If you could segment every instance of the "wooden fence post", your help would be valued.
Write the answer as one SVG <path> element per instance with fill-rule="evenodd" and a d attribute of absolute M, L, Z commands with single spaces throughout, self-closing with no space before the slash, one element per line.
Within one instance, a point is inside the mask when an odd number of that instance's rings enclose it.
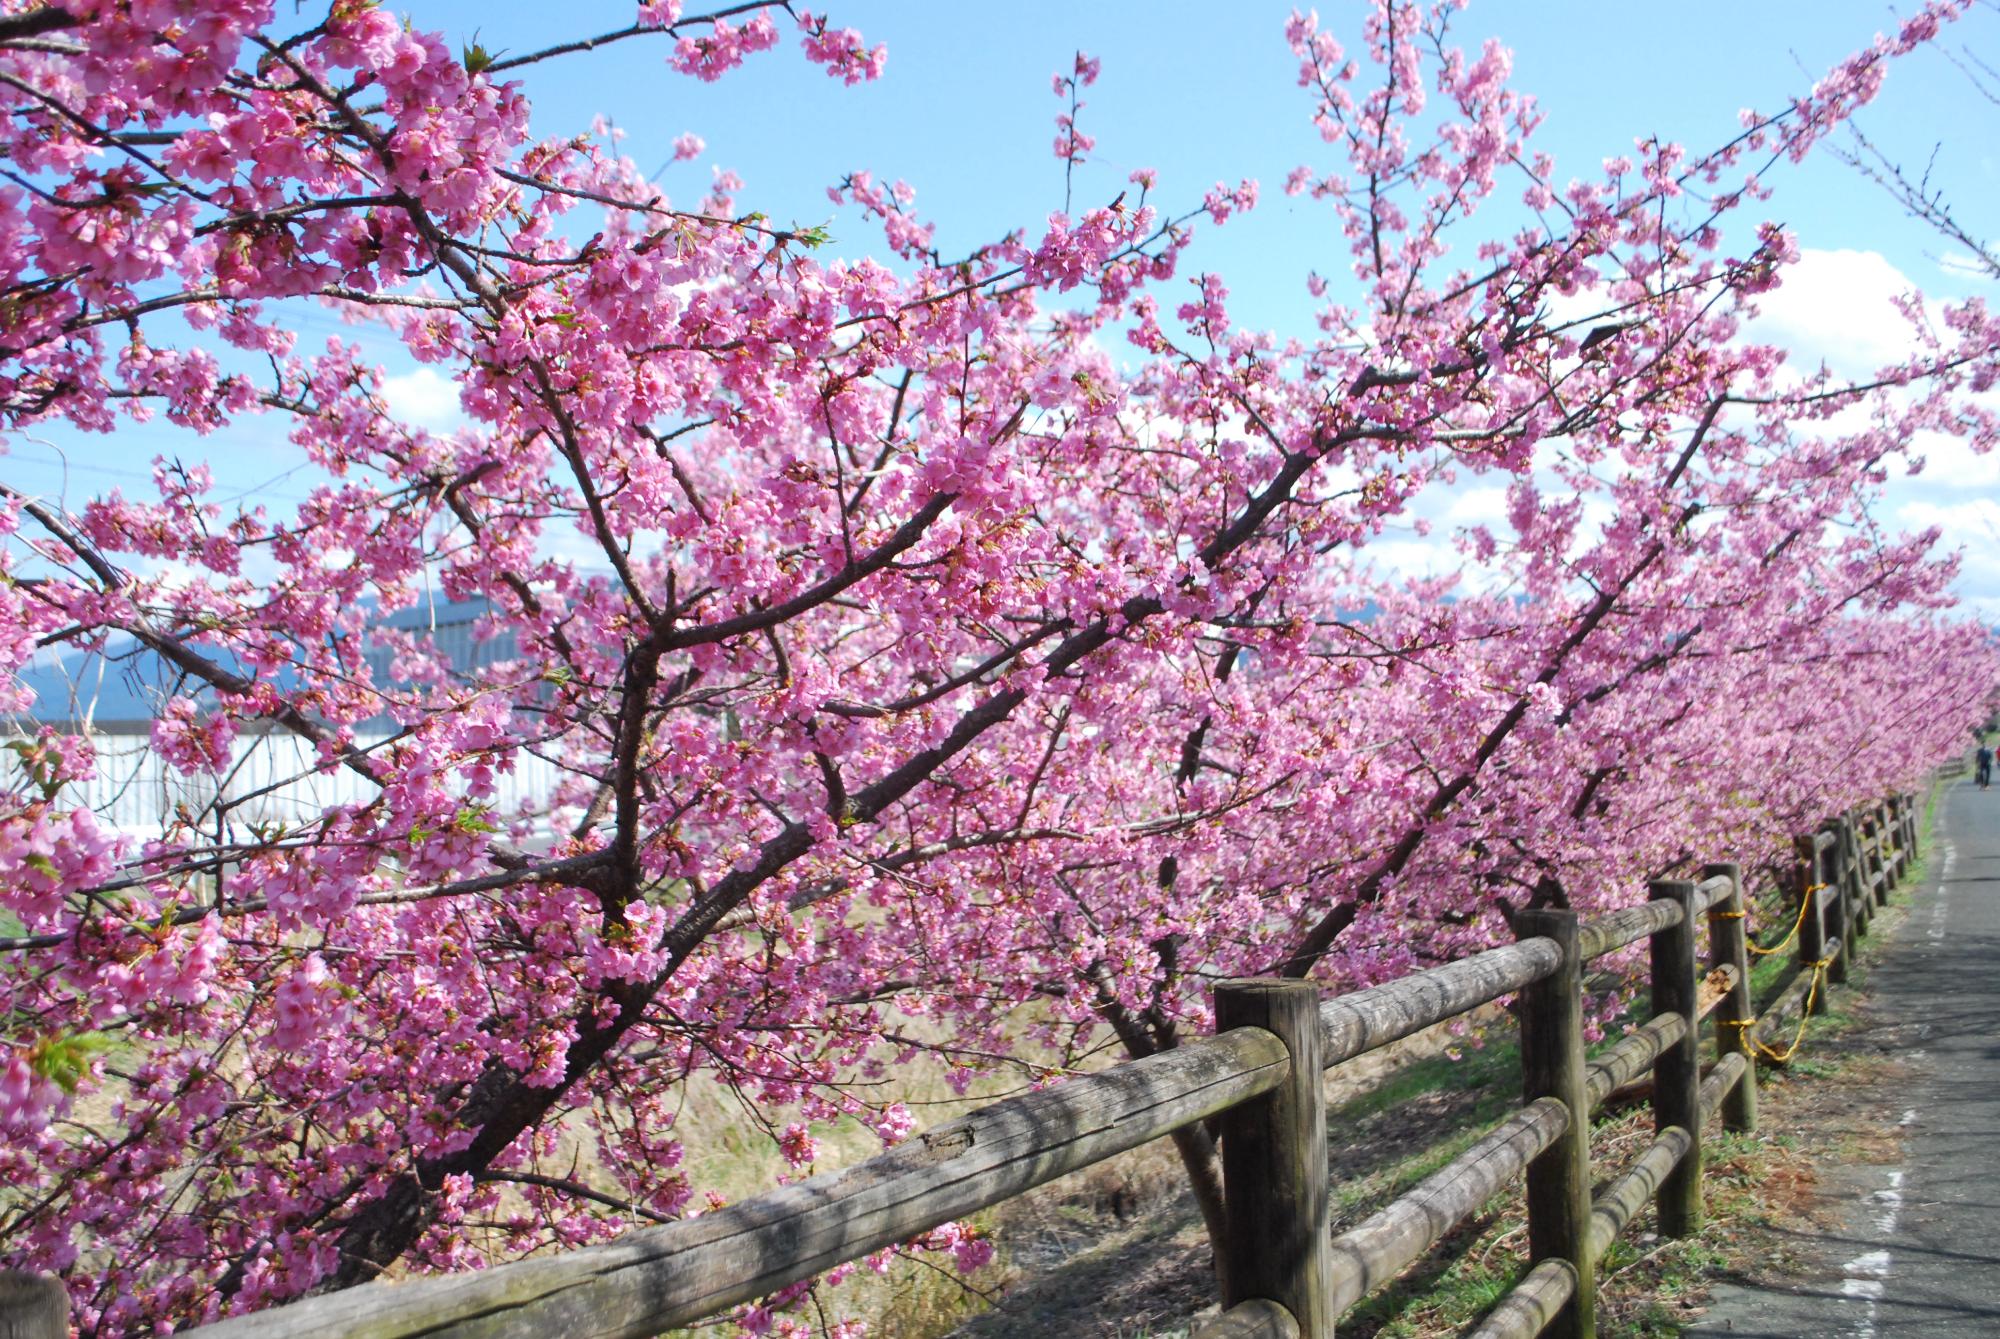
<path fill-rule="evenodd" d="M 1746 1061 L 1743 1076 L 1724 1099 L 1721 1110 L 1726 1129 L 1746 1133 L 1755 1132 L 1757 1121 L 1756 1056 L 1753 1040 L 1754 1018 L 1751 991 L 1745 899 L 1740 867 L 1735 861 L 1706 864 L 1702 871 L 1704 880 L 1721 876 L 1730 880 L 1730 895 L 1711 904 L 1708 921 L 1711 966 L 1733 966 L 1737 980 L 1715 1014 L 1715 1032 L 1718 1054 L 1737 1053 Z"/>
<path fill-rule="evenodd" d="M 1874 857 L 1870 852 L 1875 847 L 1862 836 L 1862 819 L 1855 813 L 1848 813 L 1840 825 L 1842 840 L 1846 845 L 1846 894 L 1848 898 L 1847 924 L 1853 927 L 1856 941 L 1868 932 L 1868 917 L 1874 913 Z M 1842 959 L 1846 959 L 1846 938 L 1842 940 Z"/>
<path fill-rule="evenodd" d="M 1293 1064 L 1288 1082 L 1266 1095 L 1221 1113 L 1220 1122 L 1227 1238 L 1219 1247 L 1224 1309 L 1261 1297 L 1289 1310 L 1303 1339 L 1332 1339 L 1336 1317 L 1331 1311 L 1330 1182 L 1318 987 L 1305 981 L 1249 979 L 1221 982 L 1214 992 L 1217 1031 L 1254 1025 L 1276 1034 L 1286 1045 Z"/>
<path fill-rule="evenodd" d="M 60 1280 L 55 1277 L 0 1269 L 0 1339 L 66 1339 L 69 1334 L 69 1312 L 67 1292 Z"/>
<path fill-rule="evenodd" d="M 1899 869 L 1898 844 L 1891 819 L 1890 801 L 1886 798 L 1877 801 L 1873 811 L 1873 821 L 1880 863 L 1885 872 L 1879 902 L 1886 905 L 1890 893 L 1898 883 Z"/>
<path fill-rule="evenodd" d="M 1544 1333 L 1556 1339 L 1595 1339 L 1596 1262 L 1590 1254 L 1591 1182 L 1589 1155 L 1590 1116 L 1583 1036 L 1582 968 L 1578 914 L 1572 910 L 1538 909 L 1517 912 L 1513 924 L 1518 938 L 1546 937 L 1556 942 L 1563 956 L 1557 972 L 1522 989 L 1518 1004 L 1525 1101 L 1554 1096 L 1567 1107 L 1569 1119 L 1563 1134 L 1527 1166 L 1526 1182 L 1531 1262 L 1560 1258 L 1575 1267 L 1577 1278 L 1573 1296 Z"/>
<path fill-rule="evenodd" d="M 1884 868 L 1886 872 L 1881 901 L 1886 905 L 1890 893 L 1900 881 L 1900 842 L 1894 819 L 1892 799 L 1885 797 L 1877 803 L 1875 820 Z"/>
<path fill-rule="evenodd" d="M 1865 922 L 1870 917 L 1877 902 L 1878 876 L 1884 868 L 1885 859 L 1880 838 L 1870 811 L 1862 810 L 1850 817 L 1850 826 L 1857 855 L 1857 902 L 1864 925 L 1861 933 L 1865 933 Z"/>
<path fill-rule="evenodd" d="M 1851 821 L 1842 818 L 1835 826 L 1836 843 L 1832 851 L 1833 872 L 1826 878 L 1836 895 L 1822 903 L 1823 927 L 1821 957 L 1831 956 L 1832 960 L 1826 967 L 1826 980 L 1830 983 L 1846 982 L 1850 943 L 1858 934 L 1850 928 L 1861 915 L 1853 892 L 1859 885 L 1858 843 L 1854 839 Z"/>
<path fill-rule="evenodd" d="M 1852 920 L 1859 917 L 1867 901 L 1869 886 L 1868 858 L 1862 838 L 1861 825 L 1854 812 L 1850 811 L 1838 820 L 1837 835 L 1839 839 L 1839 869 L 1842 875 L 1841 886 L 1846 902 L 1845 919 Z"/>
<path fill-rule="evenodd" d="M 1828 881 L 1826 877 L 1833 848 L 1821 849 L 1815 833 L 1796 839 L 1802 861 L 1799 874 L 1802 904 L 1799 916 L 1796 955 L 1800 968 L 1809 971 L 1819 970 L 1818 964 L 1825 955 L 1826 933 L 1819 893 Z M 1822 992 L 1813 992 L 1808 1013 L 1822 1013 L 1827 1009 Z"/>
<path fill-rule="evenodd" d="M 1865 810 L 1850 817 L 1850 829 L 1853 835 L 1853 844 L 1858 856 L 1857 867 L 1856 900 L 1864 927 L 1857 934 L 1866 934 L 1866 922 L 1871 918 L 1877 902 L 1877 876 L 1884 866 L 1884 855 L 1879 835 L 1874 826 L 1872 816 Z"/>
<path fill-rule="evenodd" d="M 1846 847 L 1848 857 L 1845 869 L 1848 881 L 1846 888 L 1847 903 L 1844 918 L 1841 959 L 1843 967 L 1847 965 L 1849 943 L 1856 945 L 1868 934 L 1874 908 L 1873 892 L 1874 856 L 1872 843 L 1864 838 L 1863 819 L 1851 812 L 1844 821 Z"/>
<path fill-rule="evenodd" d="M 1891 891 L 1900 884 L 1902 875 L 1902 854 L 1900 838 L 1893 821 L 1891 801 L 1886 798 L 1878 802 L 1876 822 L 1882 862 L 1886 874 L 1879 901 L 1886 906 Z"/>
<path fill-rule="evenodd" d="M 1678 922 L 1650 936 L 1652 1017 L 1677 1012 L 1687 1024 L 1679 1041 L 1661 1051 L 1654 1064 L 1654 1106 L 1656 1133 L 1678 1126 L 1690 1136 L 1689 1150 L 1663 1178 L 1655 1201 L 1661 1234 L 1671 1237 L 1687 1236 L 1699 1229 L 1702 1221 L 1699 980 L 1696 940 L 1698 886 L 1688 881 L 1655 881 L 1648 886 L 1651 899 L 1675 902 L 1683 912 Z"/>
<path fill-rule="evenodd" d="M 1866 815 L 1869 855 L 1868 879 L 1863 900 L 1868 903 L 1870 920 L 1876 906 L 1886 903 L 1888 887 L 1888 855 L 1886 834 L 1872 807 Z M 1874 877 L 1878 874 L 1882 876 L 1878 883 Z"/>

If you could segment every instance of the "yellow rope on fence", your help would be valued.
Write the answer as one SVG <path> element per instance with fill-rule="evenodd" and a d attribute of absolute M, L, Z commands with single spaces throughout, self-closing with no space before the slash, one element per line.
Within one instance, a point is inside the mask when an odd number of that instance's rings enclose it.
<path fill-rule="evenodd" d="M 1760 947 L 1746 935 L 1746 946 L 1751 953 L 1762 956 L 1774 955 L 1783 951 L 1797 938 L 1808 911 L 1813 907 L 1816 893 L 1830 886 L 1822 883 L 1809 885 L 1800 903 L 1799 915 L 1785 938 L 1777 944 L 1770 947 Z M 1743 912 L 1723 913 L 1730 916 L 1743 916 Z"/>
<path fill-rule="evenodd" d="M 1821 986 L 1825 980 L 1826 970 L 1832 962 L 1832 957 L 1824 957 L 1809 964 L 1813 974 L 1802 1009 L 1799 1025 L 1790 1043 L 1781 1052 L 1760 1040 L 1752 1030 L 1743 1032 L 1756 1053 L 1775 1063 L 1788 1063 L 1802 1043 Z M 1723 1025 L 1745 1030 L 1754 1029 L 1760 1020 L 1753 1018 L 1717 1020 Z"/>

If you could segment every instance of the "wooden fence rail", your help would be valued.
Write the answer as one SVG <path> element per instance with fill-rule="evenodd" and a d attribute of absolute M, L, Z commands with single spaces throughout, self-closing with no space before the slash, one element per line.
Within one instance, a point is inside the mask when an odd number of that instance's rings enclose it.
<path fill-rule="evenodd" d="M 1686 1235 L 1701 1223 L 1701 1134 L 1711 1121 L 1746 1132 L 1756 1127 L 1755 1056 L 1774 1057 L 1792 1019 L 1823 1008 L 1826 979 L 1844 971 L 1850 945 L 1907 870 L 1918 838 L 1913 796 L 1898 795 L 1832 822 L 1798 843 L 1797 975 L 1760 1019 L 1752 1016 L 1745 888 L 1736 864 L 1706 865 L 1701 880 L 1654 883 L 1649 902 L 1588 920 L 1560 909 L 1520 913 L 1517 943 L 1323 1002 L 1309 982 L 1228 982 L 1216 988 L 1217 1033 L 1173 1050 L 981 1108 L 870 1160 L 677 1223 L 634 1231 L 609 1243 L 457 1275 L 353 1288 L 190 1331 L 207 1339 L 645 1336 L 710 1317 L 1195 1123 L 1216 1117 L 1221 1133 L 1228 1232 L 1217 1252 L 1224 1310 L 1196 1330 L 1196 1339 L 1331 1336 L 1339 1314 L 1413 1263 L 1495 1194 L 1525 1175 L 1531 1259 L 1521 1282 L 1472 1332 L 1479 1336 L 1594 1336 L 1596 1263 L 1649 1200 L 1665 1235 Z M 1524 1105 L 1414 1189 L 1339 1236 L 1330 1234 L 1324 1070 L 1508 995 L 1518 997 Z M 1588 963 L 1644 939 L 1650 943 L 1651 1018 L 1598 1057 L 1585 1056 L 1583 986 Z M 1615 1090 L 1650 1074 L 1656 1130 L 1652 1146 L 1593 1198 L 1589 1117 Z M 62 1330 L 25 1328 L 0 1304 L 0 1334 L 36 1339 Z M 1710 1019 L 1716 1057 L 1704 1079 L 1699 1044 Z M 1707 927 L 1706 971 L 1697 939 Z"/>

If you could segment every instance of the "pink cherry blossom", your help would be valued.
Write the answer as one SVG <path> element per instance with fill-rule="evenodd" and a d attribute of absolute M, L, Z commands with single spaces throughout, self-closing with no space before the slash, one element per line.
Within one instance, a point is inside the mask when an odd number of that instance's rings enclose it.
<path fill-rule="evenodd" d="M 1991 635 L 1953 610 L 1954 556 L 1882 522 L 1880 490 L 1940 441 L 1991 451 L 2000 321 L 1985 302 L 1903 303 L 1915 350 L 1859 385 L 1792 368 L 1745 325 L 1801 252 L 1760 206 L 1964 4 L 1934 2 L 1714 148 L 1637 138 L 1616 164 L 1559 169 L 1504 46 L 1460 47 L 1446 7 L 1380 0 L 1337 34 L 1308 14 L 1283 26 L 1302 86 L 1293 207 L 1324 212 L 1328 247 L 1297 262 L 1317 318 L 1296 332 L 1251 327 L 1196 237 L 1259 202 L 1254 178 L 1203 189 L 1143 168 L 1107 185 L 1080 115 L 1100 67 L 1082 52 L 1054 75 L 1064 187 L 968 243 L 933 227 L 910 184 L 828 164 L 833 223 L 770 218 L 755 183 L 717 166 L 701 198 L 665 200 L 608 125 L 546 126 L 529 115 L 543 68 L 615 37 L 710 82 L 778 43 L 774 10 L 698 14 L 655 0 L 629 26 L 540 52 L 492 55 L 343 0 L 317 22 L 261 0 L 37 9 L 37 36 L 0 36 L 10 185 L 0 189 L 0 424 L 11 434 L 182 430 L 149 479 L 53 499 L 0 484 L 0 709 L 34 710 L 47 664 L 144 680 L 158 709 L 134 750 L 66 722 L 22 731 L 0 772 L 0 1175 L 26 1208 L 0 1227 L 0 1264 L 62 1272 L 85 1334 L 159 1332 L 379 1276 L 471 1270 L 719 1206 L 689 1094 L 726 1091 L 780 1178 L 824 1164 L 836 1125 L 897 1144 L 916 1129 L 900 1074 L 1032 1084 L 1204 1032 L 1213 978 L 1284 971 L 1347 990 L 1504 942 L 1514 910 L 1558 898 L 1589 912 L 1639 901 L 1648 879 L 1720 856 L 1782 868 L 1794 833 L 1920 779 L 1985 717 L 2000 664 Z M 232 498 L 199 459 L 204 434 L 256 432 L 306 462 L 282 504 Z M 746 1332 L 855 1334 L 838 1270 L 735 1314 Z M 886 53 L 817 13 L 798 13 L 804 61 L 849 84 L 880 76 Z M 367 349 L 389 346 L 449 387 L 456 427 L 409 422 Z M 140 750 L 169 799 L 142 828 L 107 818 Z M 976 1271 L 995 1251 L 984 1232 L 950 1223 L 903 1247 Z M 1442 575 L 1398 575 L 1384 543 L 1430 527 Z M 1215 1178 L 1194 1136 L 1187 1168 L 1211 1216 Z M 1473 526 L 1448 519 L 1467 488 L 1494 499 Z M 300 341 L 330 315 L 367 331 Z"/>

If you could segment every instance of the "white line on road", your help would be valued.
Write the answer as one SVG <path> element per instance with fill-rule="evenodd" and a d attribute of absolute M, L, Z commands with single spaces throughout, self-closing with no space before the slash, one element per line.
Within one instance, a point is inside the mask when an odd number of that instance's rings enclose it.
<path fill-rule="evenodd" d="M 1946 932 L 1944 924 L 1949 898 L 1949 881 L 1955 859 L 1955 846 L 1947 839 L 1942 846 L 1943 855 L 1935 899 L 1932 905 L 1927 937 L 1933 940 L 1942 940 Z"/>
<path fill-rule="evenodd" d="M 1861 1339 L 1873 1339 L 1876 1334 L 1877 1302 L 1886 1293 L 1884 1280 L 1894 1272 L 1890 1250 L 1879 1248 L 1856 1256 L 1843 1266 L 1842 1294 L 1863 1302 L 1864 1314 L 1857 1331 Z M 1871 1196 L 1877 1205 L 1872 1224 L 1882 1239 L 1893 1239 L 1903 1202 L 1902 1187 L 1905 1172 L 1897 1170 L 1888 1174 L 1888 1185 Z M 1917 1113 L 1912 1109 L 1905 1112 L 1899 1125 L 1908 1126 L 1915 1122 Z"/>

